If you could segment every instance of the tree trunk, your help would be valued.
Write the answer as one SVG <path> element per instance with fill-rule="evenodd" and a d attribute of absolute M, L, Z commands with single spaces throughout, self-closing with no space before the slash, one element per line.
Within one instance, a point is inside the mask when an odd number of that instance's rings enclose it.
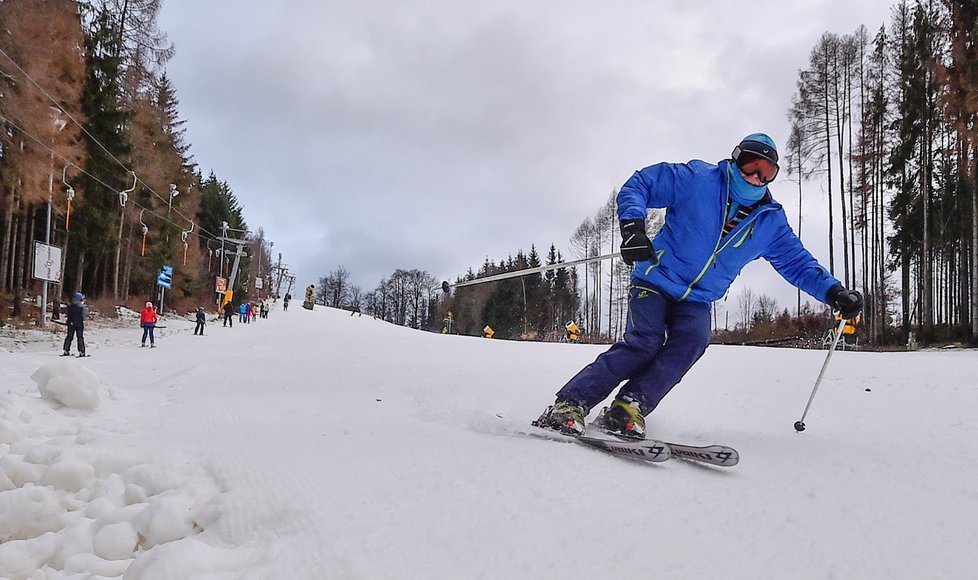
<path fill-rule="evenodd" d="M 84 278 L 86 258 L 86 253 L 84 249 L 79 253 L 77 270 L 74 288 L 74 292 L 80 292 L 84 293 Z"/>
<path fill-rule="evenodd" d="M 115 255 L 113 270 L 112 293 L 114 299 L 118 300 L 120 287 L 120 267 L 121 261 L 122 235 L 125 218 L 125 205 L 120 208 L 119 229 L 116 242 Z"/>
<path fill-rule="evenodd" d="M 24 250 L 26 243 L 26 232 L 29 225 L 26 223 L 27 207 L 16 218 L 13 253 L 14 257 L 14 267 L 12 275 L 14 295 L 15 295 L 14 315 L 19 317 L 22 313 L 22 302 L 24 286 L 23 280 L 25 255 Z"/>
<path fill-rule="evenodd" d="M 824 100 L 824 106 L 825 116 L 824 120 L 825 132 L 827 171 L 828 195 L 829 206 L 828 219 L 829 263 L 830 274 L 835 275 L 834 264 L 834 225 L 832 191 L 832 163 L 830 123 L 829 115 L 828 72 L 826 64 Z"/>
<path fill-rule="evenodd" d="M 2 253 L 0 253 L 0 291 L 9 290 L 11 286 L 9 283 L 11 279 L 9 274 L 12 270 L 12 257 L 13 231 L 15 204 L 15 196 L 12 190 L 8 198 L 4 219 L 4 231 L 2 243 Z"/>
<path fill-rule="evenodd" d="M 970 187 L 972 195 L 972 217 L 971 230 L 972 235 L 971 252 L 971 266 L 970 270 L 971 276 L 971 336 L 973 341 L 978 339 L 978 139 L 976 139 L 972 153 L 972 165 L 970 173 Z"/>
<path fill-rule="evenodd" d="M 122 288 L 122 295 L 124 301 L 130 299 L 131 281 L 132 257 L 133 253 L 132 245 L 133 239 L 133 232 L 135 228 L 135 224 L 130 224 L 130 229 L 127 235 L 125 261 Z"/>
<path fill-rule="evenodd" d="M 36 230 L 36 207 L 31 205 L 28 218 L 29 228 L 26 245 L 24 249 L 27 254 L 27 261 L 31 261 L 29 267 L 25 261 L 24 286 L 25 288 L 30 286 L 33 273 L 33 263 L 31 260 L 33 256 L 34 240 L 37 239 L 35 234 Z"/>
<path fill-rule="evenodd" d="M 845 98 L 841 93 L 838 63 L 839 47 L 835 52 L 835 72 L 833 80 L 836 134 L 837 140 L 837 152 L 839 163 L 839 168 L 838 172 L 840 189 L 840 206 L 842 225 L 843 258 L 844 268 L 843 281 L 846 287 L 850 286 L 849 246 L 848 241 L 848 230 L 850 226 L 848 218 L 845 191 L 844 153 L 845 149 L 844 143 L 845 125 Z"/>
<path fill-rule="evenodd" d="M 64 295 L 67 279 L 67 259 L 69 248 L 70 232 L 66 232 L 65 234 L 61 265 L 62 277 L 60 284 L 57 285 L 57 290 L 55 294 L 54 312 L 57 313 L 56 318 L 60 316 L 60 309 L 63 302 Z"/>
<path fill-rule="evenodd" d="M 930 340 L 933 329 L 933 274 L 931 260 L 930 217 L 930 174 L 930 149 L 929 144 L 930 134 L 929 120 L 925 118 L 921 147 L 920 170 L 920 184 L 923 219 L 921 265 L 921 289 L 922 295 L 921 316 L 922 336 Z"/>

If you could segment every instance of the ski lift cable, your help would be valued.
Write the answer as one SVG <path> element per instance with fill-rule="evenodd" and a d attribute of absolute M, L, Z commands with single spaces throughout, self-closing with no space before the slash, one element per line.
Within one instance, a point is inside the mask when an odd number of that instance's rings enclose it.
<path fill-rule="evenodd" d="M 6 52 L 0 47 L 0 53 L 9 60 L 18 71 L 28 80 L 62 113 L 63 113 L 74 123 L 114 161 L 126 171 L 133 172 L 116 157 L 96 138 L 80 123 L 69 113 L 63 108 L 59 102 L 55 99 L 34 79 Z M 142 182 L 146 189 L 162 201 L 169 201 L 153 189 L 149 184 Z M 178 208 L 175 212 L 185 219 L 190 219 L 181 213 Z M 35 138 L 33 139 L 43 145 L 40 141 Z M 22 130 L 26 135 L 26 131 Z"/>
<path fill-rule="evenodd" d="M 69 203 L 74 197 L 74 190 L 67 182 L 66 177 L 67 167 L 72 167 L 109 190 L 114 190 L 114 188 L 56 151 L 30 132 L 25 130 L 10 118 L 0 114 L 0 119 L 9 124 L 24 135 L 28 137 L 40 147 L 48 152 L 53 156 L 66 163 L 63 172 L 63 179 L 69 198 Z M 194 225 L 188 233 L 203 239 L 211 239 L 219 242 L 219 237 L 205 228 Z M 118 164 L 124 168 L 133 175 L 134 183 L 132 187 L 119 193 L 120 197 L 120 205 L 124 208 L 128 200 L 128 193 L 134 191 L 137 184 L 141 182 L 135 173 L 120 163 Z M 171 220 L 158 214 L 135 201 L 132 201 L 133 205 L 148 212 L 159 220 L 179 227 L 179 225 Z M 254 236 L 254 232 L 248 229 L 242 229 L 226 227 L 223 231 L 235 231 Z M 162 201 L 168 201 L 157 193 L 146 183 L 142 182 L 146 188 Z M 175 210 L 175 213 L 194 224 L 194 221 L 189 219 L 180 210 Z M 196 228 L 207 235 L 203 235 L 192 231 Z M 0 52 L 8 57 L 0 48 Z"/>
<path fill-rule="evenodd" d="M 0 119 L 9 124 L 15 129 L 35 142 L 39 146 L 47 151 L 60 160 L 66 163 L 65 169 L 63 171 L 63 181 L 68 189 L 69 199 L 73 199 L 75 193 L 73 188 L 66 182 L 66 173 L 67 167 L 73 167 L 94 181 L 109 190 L 114 191 L 113 187 L 76 164 L 54 150 L 28 131 L 24 130 L 15 122 L 4 115 L 0 114 Z M 169 219 L 158 214 L 136 202 L 131 202 L 138 207 L 145 209 L 152 215 L 158 219 L 178 227 L 179 225 Z M 196 228 L 208 235 L 213 240 L 218 241 L 219 237 L 202 227 Z M 193 234 L 204 239 L 206 236 L 196 233 Z M 245 231 L 252 233 L 246 230 L 235 230 L 238 231 Z M 180 216 L 184 215 L 177 211 Z"/>

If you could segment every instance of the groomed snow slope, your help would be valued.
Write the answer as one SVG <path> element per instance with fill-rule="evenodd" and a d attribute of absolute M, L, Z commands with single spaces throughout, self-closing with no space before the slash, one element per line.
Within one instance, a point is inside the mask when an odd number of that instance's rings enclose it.
<path fill-rule="evenodd" d="M 779 578 L 973 578 L 978 532 L 978 351 L 895 353 L 836 352 L 801 434 L 794 430 L 826 352 L 714 346 L 650 418 L 650 436 L 680 442 L 730 444 L 741 452 L 741 465 L 723 470 L 676 460 L 656 466 L 622 460 L 587 448 L 514 435 L 546 406 L 560 386 L 606 347 L 497 341 L 419 332 L 324 307 L 311 312 L 294 307 L 249 325 L 209 324 L 204 338 L 191 335 L 192 322 L 169 320 L 155 350 L 138 348 L 139 329 L 88 329 L 91 359 L 58 359 L 58 345 L 0 354 L 0 578 L 281 578 L 300 579 Z M 55 376 L 90 376 L 60 364 L 89 368 L 100 379 L 98 407 L 88 411 L 42 397 L 30 375 L 47 364 Z"/>

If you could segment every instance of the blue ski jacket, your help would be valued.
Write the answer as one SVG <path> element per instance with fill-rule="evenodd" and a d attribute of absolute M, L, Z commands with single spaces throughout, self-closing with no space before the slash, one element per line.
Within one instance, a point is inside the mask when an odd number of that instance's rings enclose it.
<path fill-rule="evenodd" d="M 726 160 L 716 165 L 696 159 L 684 164 L 659 163 L 636 172 L 622 187 L 617 198 L 619 219 L 645 219 L 649 208 L 667 208 L 664 225 L 653 241 L 656 256 L 653 260 L 636 263 L 632 273 L 632 285 L 659 290 L 676 300 L 710 303 L 722 297 L 746 264 L 762 256 L 790 283 L 824 303 L 828 289 L 840 282 L 828 273 L 804 247 L 789 225 L 782 206 L 772 200 L 769 194 L 726 236 L 723 231 L 730 194 Z"/>

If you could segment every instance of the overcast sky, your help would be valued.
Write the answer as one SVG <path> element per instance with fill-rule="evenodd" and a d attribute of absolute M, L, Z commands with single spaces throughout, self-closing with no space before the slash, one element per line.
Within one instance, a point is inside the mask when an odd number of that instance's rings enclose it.
<path fill-rule="evenodd" d="M 397 268 L 429 270 L 437 279 L 452 279 L 489 258 L 497 261 L 535 244 L 543 255 L 552 242 L 571 260 L 568 238 L 637 169 L 660 161 L 721 160 L 744 134 L 767 131 L 784 150 L 788 129 L 786 115 L 799 69 L 806 67 L 811 48 L 822 32 L 851 33 L 862 23 L 873 33 L 889 19 L 891 1 L 806 0 L 741 3 L 620 1 L 608 2 L 409 0 L 298 1 L 165 0 L 159 23 L 177 48 L 167 70 L 176 88 L 192 154 L 205 175 L 212 170 L 234 189 L 251 229 L 263 228 L 303 287 L 341 265 L 351 272 L 352 282 L 369 291 Z M 807 183 L 802 238 L 817 257 L 827 263 L 825 199 L 819 183 Z M 781 308 L 795 305 L 795 291 L 762 261 L 749 266 L 730 299 L 744 283 L 777 299 Z M 770 189 L 797 225 L 797 187 L 784 174 Z"/>

